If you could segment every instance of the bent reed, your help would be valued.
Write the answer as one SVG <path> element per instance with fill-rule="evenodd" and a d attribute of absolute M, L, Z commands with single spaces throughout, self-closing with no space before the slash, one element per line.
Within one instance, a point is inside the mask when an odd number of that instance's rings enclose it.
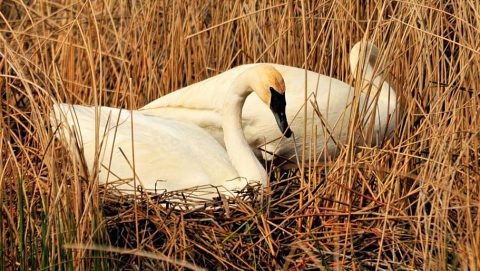
<path fill-rule="evenodd" d="M 480 68 L 478 2 L 469 0 L 455 2 L 375 1 L 149 1 L 70 1 L 30 1 L 10 0 L 0 3 L 0 87 L 1 91 L 0 188 L 0 270 L 55 269 L 80 270 L 130 268 L 144 270 L 173 269 L 275 270 L 319 269 L 328 270 L 478 270 L 480 265 L 479 188 L 480 174 L 480 104 L 478 72 Z M 300 151 L 300 162 L 282 169 L 273 164 L 266 165 L 271 172 L 270 188 L 247 187 L 235 198 L 208 200 L 188 197 L 187 191 L 152 195 L 140 192 L 132 195 L 98 186 L 96 174 L 89 174 L 84 163 L 55 140 L 48 116 L 52 108 L 52 100 L 74 104 L 95 105 L 136 109 L 165 94 L 241 64 L 259 62 L 272 62 L 304 68 L 346 81 L 361 92 L 361 83 L 352 79 L 347 55 L 353 45 L 362 38 L 370 40 L 379 47 L 378 67 L 385 68 L 386 79 L 396 90 L 402 110 L 393 136 L 374 148 L 357 144 L 370 135 L 356 123 L 351 123 L 348 143 L 338 146 L 338 157 L 323 155 L 313 157 L 315 142 L 307 142 Z M 313 131 L 323 127 L 304 127 Z M 299 114 L 317 114 L 308 110 Z"/>

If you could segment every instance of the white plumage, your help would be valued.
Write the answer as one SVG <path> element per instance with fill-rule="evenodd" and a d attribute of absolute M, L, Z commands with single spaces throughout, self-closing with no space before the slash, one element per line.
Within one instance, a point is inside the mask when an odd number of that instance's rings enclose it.
<path fill-rule="evenodd" d="M 241 128 L 240 119 L 242 107 L 247 95 L 254 91 L 263 99 L 261 106 L 265 107 L 272 102 L 271 86 L 280 93 L 284 93 L 284 84 L 280 74 L 269 65 L 256 65 L 240 74 L 226 86 L 229 90 L 223 107 L 225 138 L 228 154 L 223 147 L 207 132 L 195 125 L 178 121 L 143 115 L 138 112 L 106 107 L 88 107 L 79 105 L 55 104 L 51 116 L 52 122 L 60 125 L 57 137 L 61 138 L 67 147 L 76 153 L 78 157 L 84 156 L 88 168 L 91 174 L 98 168 L 99 172 L 98 178 L 101 183 L 115 183 L 117 188 L 133 191 L 134 166 L 137 184 L 148 190 L 177 190 L 206 185 L 219 186 L 222 192 L 241 189 L 250 181 L 256 181 L 266 185 L 267 173 L 259 162 L 246 142 Z M 284 131 L 288 124 L 284 124 Z"/>
<path fill-rule="evenodd" d="M 312 142 L 316 142 L 316 149 L 320 152 L 327 148 L 332 155 L 336 149 L 335 141 L 345 142 L 347 138 L 354 95 L 354 88 L 339 80 L 310 71 L 307 72 L 308 114 L 306 121 L 303 114 L 305 79 L 305 69 L 275 64 L 270 64 L 278 70 L 285 80 L 287 107 L 286 113 L 292 129 L 296 136 L 297 149 L 302 146 L 304 135 L 304 123 L 307 122 L 307 146 Z M 223 145 L 223 138 L 221 109 L 228 92 L 228 85 L 235 77 L 256 64 L 249 64 L 236 67 L 211 78 L 183 88 L 162 97 L 148 104 L 139 110 L 144 114 L 193 123 L 204 128 Z M 374 74 L 374 65 L 379 51 L 372 43 L 365 43 L 362 49 L 361 43 L 357 43 L 351 50 L 350 59 L 352 71 L 356 78 L 358 62 L 364 62 L 362 81 L 365 91 L 367 86 L 372 85 L 370 95 L 365 92 L 361 93 L 359 99 L 359 111 L 363 111 L 366 117 L 362 120 L 365 132 L 369 129 L 372 118 L 374 119 L 371 139 L 369 143 L 376 144 L 392 131 L 395 123 L 394 114 L 396 107 L 396 96 L 395 91 L 387 82 L 383 82 L 383 74 Z M 261 146 L 268 151 L 263 158 L 270 159 L 268 152 L 275 152 L 279 155 L 291 157 L 296 153 L 292 138 L 279 146 L 276 140 L 281 137 L 281 132 L 275 128 L 272 115 L 266 107 L 259 106 L 261 102 L 257 95 L 250 95 L 247 99 L 243 110 L 242 123 L 247 141 L 254 148 Z M 321 117 L 314 113 L 314 106 L 310 103 L 313 102 L 319 110 Z M 312 134 L 311 129 L 313 123 L 317 131 Z M 317 135 L 315 139 L 311 137 Z"/>

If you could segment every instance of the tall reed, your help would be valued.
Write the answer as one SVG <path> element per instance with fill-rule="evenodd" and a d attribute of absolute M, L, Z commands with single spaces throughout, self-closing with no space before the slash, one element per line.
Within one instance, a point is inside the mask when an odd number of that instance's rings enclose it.
<path fill-rule="evenodd" d="M 0 270 L 53 269 L 80 270 L 123 268 L 156 269 L 163 268 L 252 269 L 395 270 L 478 270 L 480 262 L 479 192 L 480 170 L 480 104 L 478 72 L 480 68 L 480 3 L 476 1 L 302 1 L 179 1 L 91 0 L 31 1 L 7 0 L 0 3 L 0 91 L 1 95 L 0 184 Z M 210 201 L 195 210 L 187 202 L 173 211 L 162 203 L 174 194 L 138 199 L 105 191 L 77 160 L 55 140 L 48 116 L 53 100 L 71 103 L 120 107 L 135 109 L 167 93 L 244 63 L 272 62 L 306 68 L 356 85 L 349 70 L 348 53 L 353 44 L 363 38 L 371 40 L 381 49 L 380 66 L 385 67 L 390 84 L 397 90 L 402 111 L 395 134 L 378 147 L 343 145 L 338 158 L 316 157 L 304 169 L 274 170 L 279 181 L 272 184 L 272 193 L 261 198 L 259 189 L 216 207 Z M 304 154 L 314 155 L 308 143 Z"/>

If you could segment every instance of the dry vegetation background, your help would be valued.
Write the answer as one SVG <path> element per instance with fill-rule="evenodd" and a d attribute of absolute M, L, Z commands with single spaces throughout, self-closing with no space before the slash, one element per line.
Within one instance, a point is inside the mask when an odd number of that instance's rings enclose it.
<path fill-rule="evenodd" d="M 0 91 L 1 95 L 0 186 L 0 270 L 54 269 L 81 270 L 126 268 L 136 270 L 190 268 L 225 269 L 350 270 L 478 270 L 480 250 L 479 206 L 480 152 L 480 95 L 480 3 L 474 0 L 450 1 L 155 1 L 118 0 L 0 1 Z M 298 168 L 283 172 L 282 181 L 274 181 L 270 194 L 241 196 L 228 204 L 208 203 L 196 209 L 186 204 L 175 211 L 162 204 L 168 196 L 132 198 L 110 194 L 96 185 L 95 176 L 87 176 L 84 169 L 72 162 L 72 156 L 54 139 L 48 116 L 53 98 L 62 102 L 105 105 L 135 109 L 171 91 L 206 78 L 242 63 L 273 62 L 306 68 L 353 83 L 348 64 L 348 53 L 352 45 L 363 37 L 370 39 L 381 49 L 380 61 L 387 70 L 389 83 L 396 88 L 403 111 L 393 137 L 380 146 L 355 149 L 350 145 L 344 146 L 339 157 L 306 168 L 303 181 Z"/>

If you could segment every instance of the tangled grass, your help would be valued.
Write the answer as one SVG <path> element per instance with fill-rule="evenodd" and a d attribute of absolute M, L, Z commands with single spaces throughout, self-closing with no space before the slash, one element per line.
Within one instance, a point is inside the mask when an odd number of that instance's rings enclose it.
<path fill-rule="evenodd" d="M 80 270 L 103 269 L 183 269 L 384 270 L 478 270 L 480 262 L 479 192 L 480 170 L 480 102 L 478 72 L 480 68 L 480 4 L 476 1 L 284 1 L 138 1 L 88 0 L 34 1 L 0 0 L 0 91 L 1 95 L 0 184 L 0 270 L 55 269 Z M 348 65 L 348 53 L 353 44 L 363 38 L 372 40 L 381 50 L 379 62 L 387 69 L 389 82 L 397 90 L 402 113 L 393 136 L 378 147 L 355 146 L 353 138 L 340 147 L 338 158 L 316 157 L 307 144 L 305 154 L 311 158 L 304 168 L 274 169 L 270 187 L 264 191 L 257 187 L 248 188 L 235 198 L 206 201 L 186 197 L 181 193 L 153 195 L 141 194 L 136 198 L 105 189 L 56 141 L 48 117 L 53 100 L 77 104 L 102 105 L 135 109 L 171 91 L 206 78 L 243 63 L 272 62 L 306 68 L 354 84 Z"/>

